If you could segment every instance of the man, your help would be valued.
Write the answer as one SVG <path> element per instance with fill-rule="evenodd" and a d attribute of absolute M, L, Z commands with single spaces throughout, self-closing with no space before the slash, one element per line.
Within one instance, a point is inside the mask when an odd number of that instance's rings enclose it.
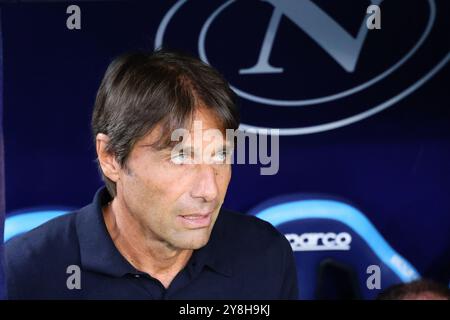
<path fill-rule="evenodd" d="M 253 217 L 226 211 L 221 208 L 231 176 L 230 140 L 209 139 L 201 133 L 210 130 L 223 132 L 227 129 L 237 129 L 239 122 L 235 96 L 226 82 L 216 70 L 192 57 L 168 51 L 158 51 L 152 54 L 137 53 L 121 56 L 110 64 L 98 91 L 92 119 L 92 127 L 100 170 L 106 186 L 98 191 L 92 204 L 72 213 L 55 219 L 27 233 L 9 241 L 6 246 L 6 272 L 10 299 L 277 299 L 296 299 L 298 294 L 295 265 L 291 248 L 287 240 L 268 223 Z M 172 138 L 177 129 L 184 128 L 193 135 L 198 133 L 194 123 L 200 123 L 201 145 L 184 138 L 182 142 Z M 202 161 L 194 161 L 200 153 Z"/>

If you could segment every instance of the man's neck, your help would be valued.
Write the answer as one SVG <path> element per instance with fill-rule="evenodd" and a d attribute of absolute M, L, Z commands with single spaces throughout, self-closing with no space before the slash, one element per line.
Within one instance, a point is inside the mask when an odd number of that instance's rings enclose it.
<path fill-rule="evenodd" d="M 148 274 L 157 279 L 167 288 L 175 277 L 184 267 L 192 255 L 193 250 L 184 250 L 171 247 L 170 245 L 145 233 L 140 224 L 120 205 L 116 198 L 103 209 L 103 216 L 108 231 L 116 247 L 129 263 L 139 270 Z"/>

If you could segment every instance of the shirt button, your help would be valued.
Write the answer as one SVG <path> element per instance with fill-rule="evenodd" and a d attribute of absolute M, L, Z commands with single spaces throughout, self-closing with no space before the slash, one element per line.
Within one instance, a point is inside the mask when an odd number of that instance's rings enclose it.
<path fill-rule="evenodd" d="M 136 274 L 133 276 L 136 278 L 140 278 L 140 275 Z"/>

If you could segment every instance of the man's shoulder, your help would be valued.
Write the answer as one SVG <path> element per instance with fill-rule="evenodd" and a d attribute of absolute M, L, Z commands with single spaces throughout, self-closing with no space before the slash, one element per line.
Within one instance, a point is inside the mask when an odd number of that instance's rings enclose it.
<path fill-rule="evenodd" d="M 268 299 L 296 299 L 298 295 L 295 261 L 290 244 L 284 235 L 268 222 L 255 216 L 236 213 L 224 210 L 222 224 L 222 234 L 219 238 L 221 242 L 220 247 L 222 256 L 226 257 L 223 261 L 230 264 L 237 283 L 239 283 L 239 289 L 245 296 Z M 259 288 L 256 292 L 253 288 Z"/>
<path fill-rule="evenodd" d="M 270 223 L 252 215 L 239 213 L 235 211 L 224 209 L 222 213 L 223 215 L 223 236 L 229 241 L 238 243 L 239 245 L 263 247 L 286 246 L 288 243 L 287 239 Z"/>
<path fill-rule="evenodd" d="M 78 265 L 80 260 L 78 240 L 76 228 L 76 219 L 78 212 L 72 212 L 53 219 L 25 233 L 11 239 L 5 243 L 5 270 L 8 288 L 8 297 L 11 299 L 31 299 L 45 297 L 51 297 L 53 293 L 60 289 L 58 285 L 65 282 L 67 267 L 71 265 Z"/>
<path fill-rule="evenodd" d="M 71 212 L 50 220 L 43 224 L 27 232 L 17 236 L 5 243 L 5 248 L 7 257 L 23 257 L 27 255 L 44 254 L 48 251 L 56 253 L 55 250 L 59 247 L 63 247 L 66 245 L 72 244 L 73 240 L 76 240 L 75 220 L 77 212 Z"/>
<path fill-rule="evenodd" d="M 45 273 L 51 272 L 53 268 L 59 268 L 59 266 L 70 262 L 77 261 L 79 254 L 79 250 L 75 224 L 77 212 L 72 212 L 53 219 L 23 234 L 16 236 L 5 243 L 5 264 L 7 276 L 14 278 L 14 275 L 33 274 L 44 276 Z"/>

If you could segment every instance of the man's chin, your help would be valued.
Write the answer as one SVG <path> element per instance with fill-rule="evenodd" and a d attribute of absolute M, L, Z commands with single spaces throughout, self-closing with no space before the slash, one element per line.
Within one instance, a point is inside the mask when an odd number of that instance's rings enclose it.
<path fill-rule="evenodd" d="M 187 236 L 183 239 L 179 239 L 176 244 L 178 248 L 188 250 L 196 250 L 201 248 L 205 246 L 208 242 L 210 237 L 210 232 L 206 232 L 202 231 L 208 234 L 194 235 Z"/>

